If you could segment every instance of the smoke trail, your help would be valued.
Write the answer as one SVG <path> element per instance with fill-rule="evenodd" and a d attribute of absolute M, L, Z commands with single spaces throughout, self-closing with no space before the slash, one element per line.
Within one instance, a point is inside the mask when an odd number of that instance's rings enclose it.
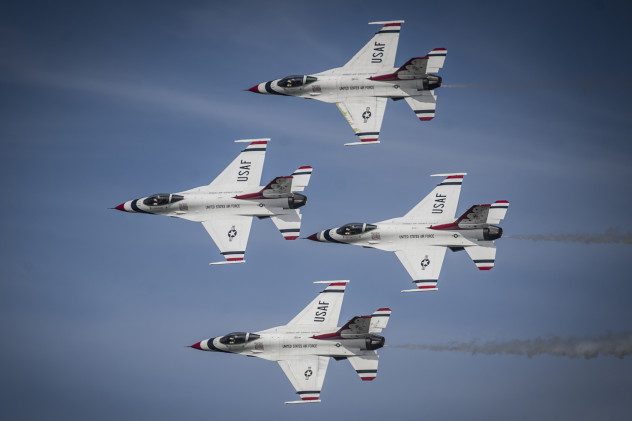
<path fill-rule="evenodd" d="M 474 84 L 443 84 L 440 86 L 447 88 L 465 88 L 480 87 L 480 85 Z"/>
<path fill-rule="evenodd" d="M 512 235 L 505 237 L 508 238 L 521 240 L 542 241 L 550 241 L 570 243 L 599 244 L 632 244 L 632 232 L 622 230 L 613 228 L 609 228 L 602 233 L 588 234 L 540 234 Z"/>
<path fill-rule="evenodd" d="M 550 355 L 559 357 L 592 359 L 601 356 L 607 356 L 622 359 L 632 354 L 632 332 L 614 334 L 610 333 L 591 337 L 552 337 L 523 340 L 514 340 L 502 342 L 489 341 L 485 342 L 474 341 L 466 342 L 453 342 L 441 344 L 411 344 L 393 345 L 394 348 L 417 350 L 464 352 L 473 354 L 494 355 L 517 355 L 531 357 L 542 355 Z"/>

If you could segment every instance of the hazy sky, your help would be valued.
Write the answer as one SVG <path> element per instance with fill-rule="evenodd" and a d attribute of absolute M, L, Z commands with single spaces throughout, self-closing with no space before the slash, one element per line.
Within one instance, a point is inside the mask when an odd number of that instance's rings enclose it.
<path fill-rule="evenodd" d="M 308 163 L 315 167 L 304 212 L 303 235 L 350 221 L 377 221 L 405 214 L 437 182 L 429 174 L 466 170 L 459 211 L 473 204 L 507 198 L 512 204 L 503 226 L 507 235 L 596 234 L 612 228 L 629 232 L 632 142 L 631 9 L 626 1 L 522 2 L 421 1 L 269 2 L 59 2 L 5 1 L 0 4 L 0 174 L 2 178 L 0 293 L 0 417 L 8 419 L 341 419 L 345 416 L 366 419 L 625 419 L 631 412 L 632 360 L 606 357 L 587 360 L 548 356 L 481 355 L 389 347 L 380 350 L 380 371 L 376 382 L 361 382 L 347 362 L 331 362 L 319 405 L 283 406 L 295 393 L 276 363 L 232 355 L 203 353 L 184 346 L 234 330 L 255 331 L 288 322 L 320 289 L 310 282 L 325 279 L 350 279 L 340 321 L 389 305 L 394 311 L 385 334 L 388 344 L 441 344 L 452 341 L 510 341 L 552 336 L 595 336 L 632 331 L 632 288 L 629 271 L 632 246 L 500 239 L 495 270 L 483 273 L 462 253 L 447 254 L 437 294 L 403 294 L 398 291 L 412 286 L 403 267 L 391 253 L 304 241 L 284 241 L 270 221 L 254 221 L 245 265 L 207 267 L 221 256 L 200 224 L 146 215 L 125 214 L 107 209 L 125 200 L 158 192 L 178 191 L 210 182 L 239 151 L 232 139 L 271 136 L 263 182 Z M 437 118 L 421 124 L 404 102 L 388 102 L 379 147 L 344 148 L 354 134 L 333 105 L 290 98 L 256 95 L 242 91 L 256 83 L 291 74 L 313 73 L 344 64 L 376 30 L 367 21 L 404 18 L 397 57 L 398 65 L 437 46 L 450 49 L 442 75 L 445 83 L 469 87 L 438 89 Z"/>

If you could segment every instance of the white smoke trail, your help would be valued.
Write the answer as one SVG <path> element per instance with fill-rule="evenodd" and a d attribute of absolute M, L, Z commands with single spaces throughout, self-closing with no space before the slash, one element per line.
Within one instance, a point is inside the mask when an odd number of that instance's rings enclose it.
<path fill-rule="evenodd" d="M 571 243 L 596 244 L 632 244 L 632 232 L 622 230 L 613 228 L 609 228 L 602 233 L 598 233 L 590 234 L 586 233 L 564 234 L 521 234 L 506 236 L 506 238 L 521 240 L 540 241 L 549 241 Z"/>
<path fill-rule="evenodd" d="M 441 344 L 411 344 L 393 345 L 394 348 L 414 350 L 465 352 L 473 354 L 494 355 L 517 355 L 531 357 L 542 355 L 550 355 L 559 357 L 592 359 L 600 356 L 607 357 L 614 357 L 622 359 L 632 354 L 632 332 L 614 334 L 610 333 L 602 335 L 589 337 L 551 337 L 522 340 L 514 340 L 501 342 L 495 341 L 480 342 L 475 340 L 468 342 L 453 342 Z"/>

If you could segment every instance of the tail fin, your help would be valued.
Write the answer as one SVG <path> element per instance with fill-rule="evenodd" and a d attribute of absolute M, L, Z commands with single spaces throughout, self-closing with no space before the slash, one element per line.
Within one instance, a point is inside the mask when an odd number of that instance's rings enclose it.
<path fill-rule="evenodd" d="M 499 224 L 501 220 L 505 217 L 509 204 L 509 202 L 505 200 L 495 201 L 493 204 L 486 204 L 474 205 L 471 207 L 456 220 L 454 224 L 461 228 L 475 228 L 487 225 L 492 225 Z"/>
<path fill-rule="evenodd" d="M 301 192 L 308 186 L 311 176 L 313 169 L 310 165 L 303 165 L 298 168 L 292 175 L 291 192 Z"/>
<path fill-rule="evenodd" d="M 291 193 L 292 176 L 282 176 L 273 178 L 264 188 L 257 192 L 244 194 L 235 196 L 236 199 L 248 200 L 265 199 L 271 199 L 285 197 L 289 197 Z"/>
<path fill-rule="evenodd" d="M 224 186 L 230 186 L 231 188 L 235 186 L 248 188 L 259 185 L 262 173 L 267 145 L 269 138 L 260 138 L 258 139 L 246 139 L 234 141 L 238 143 L 248 143 L 248 145 L 209 185 L 209 187 Z"/>
<path fill-rule="evenodd" d="M 314 336 L 315 339 L 356 338 L 363 338 L 367 337 L 371 334 L 379 334 L 387 325 L 392 309 L 384 307 L 377 310 L 371 315 L 355 316 L 342 326 L 337 332 L 321 334 Z"/>
<path fill-rule="evenodd" d="M 425 56 L 421 57 L 414 57 L 410 59 L 394 72 L 388 74 L 378 75 L 370 77 L 371 80 L 381 81 L 398 80 L 404 80 L 419 79 L 430 73 L 436 73 L 443 67 L 447 53 L 447 49 L 443 48 L 435 48 Z"/>

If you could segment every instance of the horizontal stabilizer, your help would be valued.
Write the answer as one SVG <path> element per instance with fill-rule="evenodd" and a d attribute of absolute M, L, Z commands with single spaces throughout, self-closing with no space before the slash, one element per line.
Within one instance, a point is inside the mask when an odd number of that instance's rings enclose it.
<path fill-rule="evenodd" d="M 298 209 L 289 210 L 289 213 L 272 216 L 270 218 L 286 240 L 296 240 L 300 235 L 300 231 L 302 215 Z"/>
<path fill-rule="evenodd" d="M 299 167 L 292 175 L 291 192 L 301 192 L 308 186 L 313 170 L 312 166 L 305 165 Z"/>
<path fill-rule="evenodd" d="M 487 224 L 499 224 L 502 219 L 504 219 L 507 212 L 510 203 L 506 200 L 499 200 L 490 205 L 490 207 L 487 218 Z"/>
<path fill-rule="evenodd" d="M 426 73 L 437 73 L 444 65 L 445 60 L 447 55 L 447 49 L 443 48 L 435 48 L 426 55 L 427 59 L 428 57 L 426 68 Z"/>
<path fill-rule="evenodd" d="M 357 373 L 361 380 L 366 381 L 370 381 L 374 380 L 377 376 L 378 366 L 378 357 L 377 352 L 373 351 L 366 354 L 348 357 L 347 359 Z"/>
<path fill-rule="evenodd" d="M 479 270 L 490 270 L 494 267 L 495 263 L 496 247 L 492 241 L 487 241 L 483 242 L 479 242 L 477 246 L 466 247 L 465 250 L 476 265 Z"/>
<path fill-rule="evenodd" d="M 387 325 L 390 318 L 391 312 L 391 308 L 379 308 L 371 315 L 371 319 L 369 329 L 369 333 L 374 334 L 379 334 L 382 330 L 386 328 Z"/>
<path fill-rule="evenodd" d="M 436 96 L 433 91 L 424 91 L 417 95 L 405 98 L 405 100 L 420 121 L 428 121 L 432 120 L 435 116 L 436 108 Z"/>

